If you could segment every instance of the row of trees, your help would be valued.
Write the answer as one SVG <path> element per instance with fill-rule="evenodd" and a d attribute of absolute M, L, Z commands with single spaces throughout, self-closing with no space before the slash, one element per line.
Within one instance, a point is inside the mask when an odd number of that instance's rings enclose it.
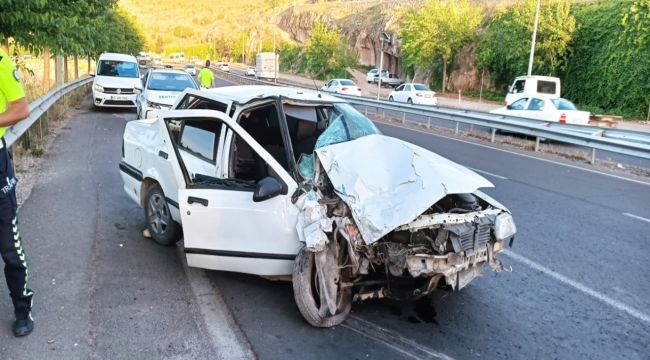
<path fill-rule="evenodd" d="M 50 53 L 63 56 L 83 56 L 94 57 L 103 52 L 108 51 L 135 54 L 144 47 L 144 38 L 132 18 L 117 7 L 117 0 L 104 0 L 100 1 L 90 0 L 0 0 L 0 41 L 8 49 L 10 41 L 18 48 L 23 48 L 35 53 L 45 52 L 47 58 Z"/>

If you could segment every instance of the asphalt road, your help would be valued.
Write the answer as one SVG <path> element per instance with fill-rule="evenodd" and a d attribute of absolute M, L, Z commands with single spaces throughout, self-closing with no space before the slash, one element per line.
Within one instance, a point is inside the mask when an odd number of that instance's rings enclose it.
<path fill-rule="evenodd" d="M 314 329 L 303 321 L 293 301 L 291 285 L 240 274 L 198 270 L 221 294 L 252 351 L 261 359 L 410 359 L 414 358 L 495 359 L 647 359 L 650 352 L 650 242 L 650 185 L 564 164 L 379 123 L 383 133 L 405 139 L 479 171 L 497 186 L 486 191 L 513 210 L 520 231 L 512 249 L 501 257 L 513 272 L 487 273 L 458 293 L 437 292 L 428 304 L 401 304 L 383 300 L 354 305 L 351 319 L 333 329 Z M 218 351 L 212 342 L 209 328 L 220 327 L 218 322 L 205 320 L 201 297 L 193 293 L 193 274 L 187 276 L 177 249 L 157 246 L 142 238 L 143 212 L 124 195 L 118 169 L 120 141 L 125 122 L 136 117 L 130 112 L 92 112 L 85 108 L 74 115 L 47 155 L 42 178 L 20 210 L 19 216 L 36 296 L 34 307 L 37 329 L 28 338 L 14 339 L 10 333 L 11 307 L 5 288 L 0 286 L 0 317 L 6 326 L 0 326 L 0 351 L 2 359 L 86 359 L 215 358 Z"/>

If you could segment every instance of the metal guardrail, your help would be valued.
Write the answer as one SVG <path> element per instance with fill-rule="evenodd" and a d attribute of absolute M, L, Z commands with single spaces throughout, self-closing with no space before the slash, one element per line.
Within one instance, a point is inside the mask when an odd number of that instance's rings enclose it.
<path fill-rule="evenodd" d="M 6 142 L 8 147 L 11 147 L 23 134 L 27 132 L 30 127 L 36 123 L 45 112 L 55 103 L 65 95 L 74 90 L 92 81 L 93 77 L 87 76 L 62 85 L 52 90 L 29 104 L 30 115 L 24 120 L 8 128 L 4 136 Z"/>
<path fill-rule="evenodd" d="M 539 151 L 541 139 L 548 139 L 560 142 L 591 148 L 591 164 L 595 162 L 597 149 L 646 159 L 650 159 L 650 133 L 584 125 L 563 124 L 539 120 L 501 115 L 474 111 L 415 105 L 402 104 L 384 100 L 377 100 L 365 97 L 350 96 L 335 94 L 330 94 L 344 99 L 356 107 L 361 107 L 367 115 L 369 109 L 373 109 L 385 119 L 387 111 L 401 113 L 402 123 L 410 122 L 420 124 L 425 124 L 430 128 L 432 119 L 455 122 L 455 132 L 458 133 L 460 124 L 464 124 L 485 127 L 491 129 L 491 141 L 495 142 L 495 135 L 497 131 L 519 133 L 536 138 L 535 151 Z M 240 84 L 247 84 L 289 86 L 313 90 L 315 89 L 284 82 L 271 82 L 213 69 L 223 79 Z M 405 115 L 413 115 L 427 120 L 418 121 L 407 120 Z"/>

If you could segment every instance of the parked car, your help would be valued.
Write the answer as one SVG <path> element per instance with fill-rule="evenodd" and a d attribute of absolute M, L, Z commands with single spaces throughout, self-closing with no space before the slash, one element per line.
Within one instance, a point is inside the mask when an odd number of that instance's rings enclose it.
<path fill-rule="evenodd" d="M 187 64 L 185 67 L 185 72 L 192 76 L 196 76 L 197 74 L 197 72 L 194 64 Z"/>
<path fill-rule="evenodd" d="M 101 107 L 135 107 L 136 95 L 135 91 L 136 87 L 142 87 L 140 76 L 140 70 L 136 58 L 130 55 L 114 53 L 102 53 L 98 60 L 94 77 L 92 90 L 93 98 L 93 103 L 96 108 Z"/>
<path fill-rule="evenodd" d="M 538 76 L 523 76 L 517 77 L 509 88 L 508 92 L 505 99 L 507 104 L 511 104 L 516 101 L 522 98 L 541 97 L 549 97 L 560 98 L 560 79 L 556 77 L 542 76 Z"/>
<path fill-rule="evenodd" d="M 438 287 L 459 290 L 481 274 L 486 263 L 496 272 L 502 268 L 497 256 L 516 233 L 516 226 L 508 209 L 477 189 L 493 186 L 488 180 L 468 169 L 418 146 L 381 134 L 371 121 L 342 99 L 302 89 L 266 86 L 234 86 L 205 90 L 187 90 L 179 96 L 171 110 L 158 112 L 158 118 L 128 122 L 125 127 L 120 170 L 126 194 L 143 208 L 147 226 L 155 242 L 173 245 L 183 233 L 185 254 L 189 266 L 291 279 L 298 309 L 308 323 L 318 327 L 329 327 L 342 323 L 350 312 L 352 302 L 372 298 L 422 298 Z"/>
<path fill-rule="evenodd" d="M 249 66 L 246 71 L 246 76 L 255 76 L 256 74 L 255 67 Z"/>
<path fill-rule="evenodd" d="M 371 69 L 367 74 L 367 75 L 366 79 L 368 83 L 372 83 L 375 82 L 375 81 L 378 76 L 380 72 L 378 69 Z M 388 71 L 386 70 L 382 70 L 381 73 L 385 75 L 388 75 Z"/>
<path fill-rule="evenodd" d="M 154 67 L 158 67 L 163 66 L 163 61 L 161 57 L 154 57 L 153 61 L 153 65 Z"/>
<path fill-rule="evenodd" d="M 321 87 L 321 90 L 335 93 L 340 94 L 348 95 L 361 96 L 361 90 L 352 80 L 346 79 L 332 79 L 325 85 Z"/>
<path fill-rule="evenodd" d="M 389 101 L 405 102 L 409 104 L 428 105 L 437 106 L 438 102 L 435 92 L 431 91 L 427 85 L 418 83 L 406 83 L 399 86 L 389 93 L 388 98 Z"/>
<path fill-rule="evenodd" d="M 383 73 L 381 77 L 381 84 L 382 86 L 391 87 L 396 87 L 402 84 L 403 80 L 396 74 L 392 73 Z M 379 76 L 375 77 L 373 81 L 376 83 L 379 81 Z"/>
<path fill-rule="evenodd" d="M 219 66 L 219 68 L 220 70 L 225 72 L 229 72 L 229 65 L 226 63 L 221 63 Z"/>
<path fill-rule="evenodd" d="M 142 82 L 144 85 L 137 97 L 137 112 L 138 118 L 147 118 L 155 116 L 156 112 L 161 109 L 169 109 L 176 99 L 179 94 L 186 89 L 198 89 L 198 85 L 192 77 L 184 71 L 164 69 L 151 69 L 145 75 Z"/>
<path fill-rule="evenodd" d="M 532 97 L 530 98 L 522 98 L 505 107 L 492 110 L 491 113 L 512 116 L 527 118 L 546 121 L 572 124 L 589 125 L 590 112 L 578 110 L 572 102 L 563 98 L 541 97 Z"/>

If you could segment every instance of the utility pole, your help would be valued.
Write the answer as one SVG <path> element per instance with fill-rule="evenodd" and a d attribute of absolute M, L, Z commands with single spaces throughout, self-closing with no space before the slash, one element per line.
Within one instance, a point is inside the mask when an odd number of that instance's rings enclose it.
<path fill-rule="evenodd" d="M 536 11 L 535 15 L 533 32 L 531 46 L 529 62 L 528 67 L 528 71 L 527 75 L 530 76 L 532 75 L 532 70 L 534 54 L 536 41 L 536 37 L 539 17 L 540 5 L 541 0 L 537 0 Z"/>

